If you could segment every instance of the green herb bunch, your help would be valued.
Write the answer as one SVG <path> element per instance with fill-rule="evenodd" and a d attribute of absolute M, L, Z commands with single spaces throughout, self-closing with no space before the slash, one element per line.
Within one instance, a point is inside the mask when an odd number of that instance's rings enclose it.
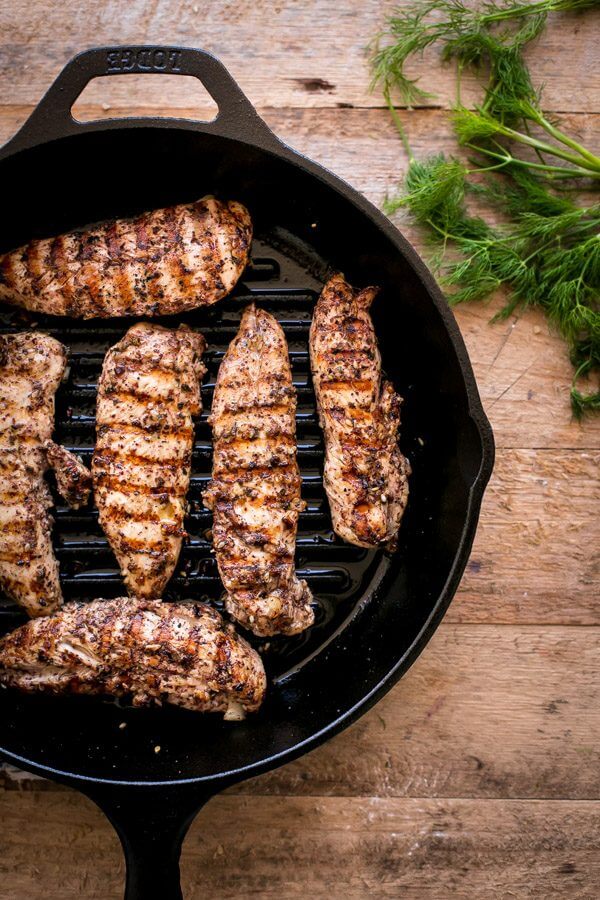
<path fill-rule="evenodd" d="M 466 7 L 461 0 L 426 0 L 393 13 L 386 31 L 372 47 L 373 83 L 380 85 L 410 158 L 403 193 L 385 203 L 388 213 L 406 206 L 418 223 L 428 228 L 439 248 L 433 260 L 452 303 L 485 298 L 499 287 L 507 288 L 507 300 L 498 317 L 507 317 L 519 306 L 534 305 L 542 308 L 568 344 L 575 371 L 571 392 L 572 409 L 578 418 L 588 412 L 600 411 L 600 391 L 582 393 L 577 386 L 580 378 L 600 373 L 600 203 L 584 205 L 572 189 L 597 190 L 600 183 L 600 158 L 563 131 L 542 110 L 539 91 L 534 88 L 522 49 L 543 30 L 549 12 L 600 6 L 599 0 L 540 0 L 531 4 L 509 0 L 490 0 L 476 9 Z M 457 102 L 452 117 L 458 142 L 467 149 L 468 161 L 439 154 L 423 161 L 415 160 L 392 97 L 395 89 L 409 106 L 430 97 L 403 70 L 409 58 L 437 41 L 442 44 L 442 57 L 457 61 Z M 465 66 L 486 74 L 482 104 L 471 111 L 460 101 L 460 78 Z M 501 210 L 506 224 L 496 227 L 470 213 L 468 201 L 472 197 Z M 448 259 L 449 245 L 459 252 Z"/>

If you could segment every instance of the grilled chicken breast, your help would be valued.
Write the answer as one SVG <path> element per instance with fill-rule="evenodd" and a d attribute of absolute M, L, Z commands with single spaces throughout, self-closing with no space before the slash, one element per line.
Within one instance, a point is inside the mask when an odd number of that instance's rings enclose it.
<path fill-rule="evenodd" d="M 331 510 L 334 529 L 342 539 L 359 546 L 372 547 L 390 543 L 397 534 L 408 497 L 409 463 L 400 451 L 398 444 L 401 399 L 388 381 L 382 383 L 381 361 L 369 308 L 377 292 L 377 288 L 353 289 L 339 274 L 327 282 L 316 305 L 310 332 L 311 366 L 321 425 L 324 433 L 326 451 L 324 471 L 324 482 Z"/>
<path fill-rule="evenodd" d="M 214 303 L 229 293 L 237 282 L 248 261 L 252 232 L 250 216 L 245 206 L 233 201 L 225 202 L 206 196 L 199 201 L 146 213 L 129 220 L 119 220 L 54 238 L 38 240 L 0 256 L 0 300 L 38 312 L 84 318 L 136 315 L 167 315 Z"/>
<path fill-rule="evenodd" d="M 58 569 L 51 542 L 51 519 L 48 512 L 53 502 L 43 477 L 47 466 L 44 444 L 51 436 L 54 425 L 54 398 L 66 366 L 66 351 L 62 344 L 46 334 L 38 333 L 9 334 L 0 338 L 0 585 L 7 595 L 25 608 L 30 615 L 42 615 L 56 609 L 62 601 Z"/>
<path fill-rule="evenodd" d="M 182 604 L 121 598 L 83 603 L 69 603 L 55 615 L 29 622 L 0 640 L 0 683 L 29 692 L 40 691 L 55 694 L 94 694 L 131 697 L 134 705 L 139 706 L 166 702 L 197 711 L 225 713 L 225 718 L 242 718 L 244 711 L 256 711 L 263 700 L 266 688 L 265 672 L 259 655 L 211 608 L 202 604 Z"/>
<path fill-rule="evenodd" d="M 192 417 L 201 411 L 200 381 L 206 371 L 200 357 L 205 347 L 204 337 L 183 326 L 173 330 L 148 323 L 139 323 L 132 327 L 120 342 L 107 352 L 99 382 L 96 419 L 97 441 L 92 462 L 94 489 L 101 524 L 116 555 L 127 589 L 131 595 L 141 598 L 159 598 L 175 567 L 185 533 L 183 528 L 194 435 Z"/>
<path fill-rule="evenodd" d="M 267 312 L 252 305 L 244 311 L 239 331 L 226 353 L 219 370 L 210 419 L 213 430 L 214 450 L 212 481 L 204 496 L 204 503 L 214 514 L 213 537 L 219 571 L 226 590 L 226 609 L 234 618 L 257 635 L 296 634 L 312 624 L 311 594 L 307 584 L 296 577 L 294 567 L 295 540 L 299 513 L 304 506 L 300 498 L 301 479 L 296 459 L 295 426 L 296 400 L 285 337 L 277 321 Z"/>

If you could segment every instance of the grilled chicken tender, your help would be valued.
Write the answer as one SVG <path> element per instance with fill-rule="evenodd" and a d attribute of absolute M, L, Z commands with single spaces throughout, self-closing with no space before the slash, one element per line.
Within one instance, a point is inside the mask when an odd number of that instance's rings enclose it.
<path fill-rule="evenodd" d="M 43 469 L 35 472 L 28 468 L 19 450 L 0 448 L 0 586 L 7 596 L 23 607 L 30 616 L 41 616 L 53 611 L 62 604 L 62 594 L 60 585 L 58 564 L 53 551 L 51 537 L 52 519 L 48 512 L 53 502 L 43 479 Z"/>
<path fill-rule="evenodd" d="M 227 593 L 225 604 L 228 612 L 245 627 L 261 636 L 298 633 L 312 624 L 311 594 L 307 584 L 296 577 L 294 567 L 295 540 L 299 513 L 305 506 L 300 498 L 301 480 L 296 459 L 295 426 L 296 400 L 285 337 L 277 321 L 268 313 L 251 305 L 244 310 L 239 331 L 226 353 L 219 370 L 210 419 L 213 430 L 214 450 L 212 481 L 204 496 L 204 503 L 214 514 L 213 537 L 219 571 Z"/>
<path fill-rule="evenodd" d="M 67 359 L 65 347 L 53 338 L 43 333 L 21 333 L 2 336 L 0 340 L 0 585 L 7 595 L 26 609 L 31 616 L 43 615 L 56 609 L 62 602 L 58 566 L 51 544 L 51 519 L 48 512 L 53 503 L 44 479 L 47 463 L 44 445 L 51 435 L 54 425 L 54 397 L 64 373 Z"/>
<path fill-rule="evenodd" d="M 120 342 L 107 352 L 99 382 L 96 418 L 97 440 L 92 462 L 94 489 L 101 525 L 117 558 L 128 592 L 138 598 L 159 598 L 176 565 L 185 532 L 183 527 L 190 473 L 194 431 L 192 417 L 201 411 L 200 381 L 206 371 L 201 359 L 205 346 L 204 338 L 183 325 L 174 331 L 148 322 L 132 326 Z"/>
<path fill-rule="evenodd" d="M 265 671 L 259 655 L 209 606 L 193 603 L 182 604 L 122 598 L 67 604 L 55 615 L 29 622 L 0 640 L 0 684 L 30 692 L 45 692 L 53 694 L 93 694 L 132 697 L 133 705 L 140 706 L 166 702 L 200 712 L 224 712 L 226 718 L 242 718 L 245 711 L 255 711 L 261 705 L 266 689 Z"/>
<path fill-rule="evenodd" d="M 325 440 L 324 483 L 329 501 L 335 532 L 343 539 L 358 546 L 372 547 L 390 543 L 397 534 L 408 498 L 409 463 L 400 451 L 398 444 L 401 399 L 387 380 L 382 383 L 381 360 L 369 310 L 378 288 L 353 289 L 339 274 L 327 282 L 316 305 L 310 332 L 311 366 L 321 425 Z"/>
<path fill-rule="evenodd" d="M 223 202 L 210 196 L 196 202 L 170 207 L 53 238 L 32 241 L 27 245 L 0 256 L 0 300 L 37 312 L 88 319 L 132 315 L 168 315 L 215 303 L 233 289 L 247 263 L 252 235 L 252 224 L 247 209 L 236 201 Z"/>

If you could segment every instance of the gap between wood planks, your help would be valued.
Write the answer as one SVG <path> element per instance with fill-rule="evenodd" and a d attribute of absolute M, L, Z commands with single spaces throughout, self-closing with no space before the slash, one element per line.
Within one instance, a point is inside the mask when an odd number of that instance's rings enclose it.
<path fill-rule="evenodd" d="M 211 111 L 208 107 L 187 105 L 179 106 L 162 103 L 155 105 L 142 105 L 120 102 L 116 102 L 112 105 L 102 104 L 85 104 L 80 107 L 86 115 L 96 120 L 109 119 L 114 116 L 134 115 L 137 109 L 139 115 L 156 116 L 165 115 L 182 116 L 193 121 L 204 121 L 205 114 L 207 122 L 211 122 L 215 115 L 209 116 Z M 389 113 L 389 107 L 384 104 L 363 105 L 341 102 L 333 106 L 287 106 L 283 107 L 271 106 L 256 107 L 256 112 L 262 117 L 278 112 L 301 113 L 305 112 L 324 113 L 342 113 L 346 111 Z M 394 109 L 398 112 L 410 114 L 429 113 L 439 112 L 449 116 L 451 111 L 449 107 L 434 104 L 426 105 L 394 105 Z M 22 115 L 25 119 L 35 108 L 36 104 L 22 104 L 6 102 L 0 102 L 0 116 L 6 114 L 9 120 Z M 576 111 L 565 109 L 552 110 L 554 116 L 565 116 L 571 120 L 600 116 L 600 112 Z M 165 113 L 165 108 L 171 112 Z"/>

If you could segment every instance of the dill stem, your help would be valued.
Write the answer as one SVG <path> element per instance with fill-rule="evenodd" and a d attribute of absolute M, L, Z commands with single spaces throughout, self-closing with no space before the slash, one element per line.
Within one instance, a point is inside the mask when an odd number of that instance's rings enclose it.
<path fill-rule="evenodd" d="M 590 254 L 585 262 L 583 266 L 578 278 L 578 289 L 584 284 L 584 276 L 592 258 Z M 583 305 L 580 303 L 577 291 L 576 290 L 575 297 L 576 305 L 580 307 Z"/>
<path fill-rule="evenodd" d="M 457 61 L 456 89 L 456 102 L 457 108 L 462 106 L 461 98 L 462 76 L 463 68 L 463 64 L 459 58 Z"/>
<path fill-rule="evenodd" d="M 554 244 L 557 238 L 553 237 L 546 242 L 535 249 L 530 255 L 525 258 L 522 262 L 525 266 L 532 259 L 541 252 Z"/>
<path fill-rule="evenodd" d="M 533 15 L 539 12 L 544 13 L 560 10 L 563 5 L 559 2 L 553 2 L 553 0 L 539 0 L 537 2 L 525 4 L 521 7 L 511 7 L 508 9 L 481 15 L 480 22 L 484 24 L 511 19 L 526 17 Z M 569 4 L 569 8 L 575 9 L 579 6 L 584 8 L 591 4 L 582 0 L 582 2 Z"/>
<path fill-rule="evenodd" d="M 460 235 L 456 235 L 443 229 L 439 226 L 431 219 L 427 219 L 426 222 L 430 227 L 443 237 L 445 242 L 448 240 L 458 242 L 462 239 Z M 503 237 L 497 239 L 487 238 L 481 239 L 471 238 L 470 243 L 483 247 L 505 242 Z"/>
<path fill-rule="evenodd" d="M 501 161 L 500 165 L 484 169 L 475 169 L 470 171 L 487 171 L 513 164 L 537 170 L 553 173 L 552 177 L 570 178 L 575 177 L 600 177 L 600 172 L 595 173 L 580 167 L 575 168 L 569 167 L 556 166 L 545 163 L 539 163 L 515 157 L 508 153 L 499 153 L 487 148 L 470 143 L 465 145 L 475 151 L 497 159 Z"/>
<path fill-rule="evenodd" d="M 413 162 L 415 158 L 413 153 L 405 130 L 400 117 L 392 101 L 389 90 L 386 90 L 384 95 L 388 108 L 399 134 L 406 153 L 410 162 Z"/>
<path fill-rule="evenodd" d="M 571 163 L 580 168 L 594 172 L 600 175 L 600 159 L 594 157 L 592 161 L 585 158 L 580 155 L 576 156 L 563 150 L 560 148 L 530 136 L 502 124 L 497 131 L 505 136 L 524 144 L 538 149 L 543 152 L 563 159 Z"/>
<path fill-rule="evenodd" d="M 535 148 L 535 153 L 537 158 L 539 159 L 540 163 L 545 164 L 545 159 L 543 155 L 539 149 Z M 529 126 L 529 121 L 526 119 L 524 119 L 524 125 L 526 133 L 530 136 L 532 136 Z"/>
<path fill-rule="evenodd" d="M 520 8 L 512 8 L 491 13 L 481 15 L 480 22 L 484 24 L 511 19 L 524 17 L 535 14 L 537 11 L 544 12 L 548 10 L 548 4 L 547 0 L 538 0 L 540 1 Z"/>
<path fill-rule="evenodd" d="M 556 128 L 549 122 L 545 118 L 541 113 L 538 113 L 535 120 L 553 137 L 576 152 L 595 166 L 600 169 L 600 157 L 595 156 L 582 145 L 571 138 L 559 129 Z"/>

